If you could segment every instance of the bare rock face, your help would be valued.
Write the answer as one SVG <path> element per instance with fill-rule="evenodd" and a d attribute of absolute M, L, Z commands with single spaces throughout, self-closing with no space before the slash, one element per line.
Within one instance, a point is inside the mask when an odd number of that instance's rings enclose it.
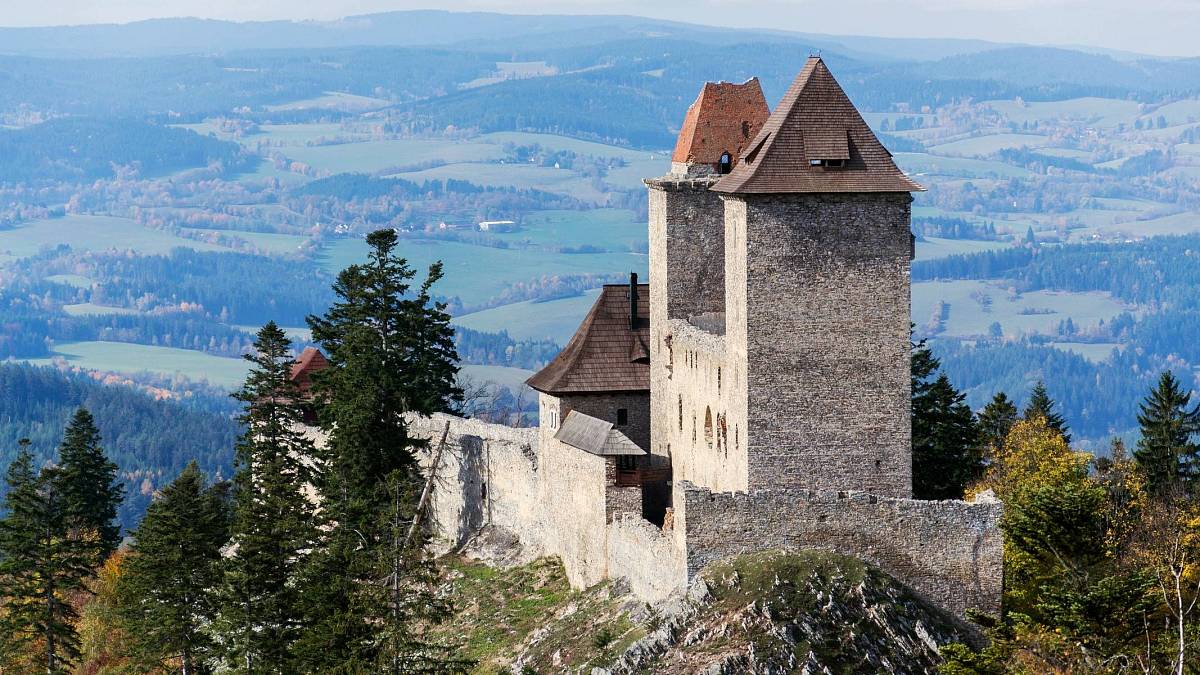
<path fill-rule="evenodd" d="M 702 673 L 709 675 L 752 673 L 932 673 L 941 661 L 937 649 L 944 644 L 975 640 L 972 631 L 954 618 L 913 595 L 911 591 L 883 573 L 855 559 L 817 551 L 791 553 L 769 552 L 750 555 L 712 566 L 704 572 L 684 597 L 676 598 L 651 613 L 647 635 L 629 646 L 607 673 Z"/>

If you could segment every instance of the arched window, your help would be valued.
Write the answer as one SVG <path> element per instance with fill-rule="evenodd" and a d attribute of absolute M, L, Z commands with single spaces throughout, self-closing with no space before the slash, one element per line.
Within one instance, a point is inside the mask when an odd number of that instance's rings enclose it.
<path fill-rule="evenodd" d="M 706 407 L 704 426 L 704 436 L 706 443 L 709 448 L 712 448 L 714 443 L 714 424 L 711 409 Z"/>
<path fill-rule="evenodd" d="M 732 155 L 728 152 L 726 152 L 721 155 L 718 165 L 718 172 L 721 174 L 728 174 L 732 169 Z"/>

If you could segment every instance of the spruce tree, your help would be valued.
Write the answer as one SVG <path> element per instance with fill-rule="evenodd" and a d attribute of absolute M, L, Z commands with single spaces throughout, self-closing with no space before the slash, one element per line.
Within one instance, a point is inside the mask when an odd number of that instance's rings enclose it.
<path fill-rule="evenodd" d="M 377 571 L 375 564 L 389 544 L 389 510 L 394 497 L 386 487 L 397 484 L 411 485 L 421 480 L 415 452 L 427 442 L 410 436 L 405 414 L 427 415 L 447 409 L 462 397 L 455 383 L 458 362 L 446 305 L 432 301 L 429 288 L 443 275 L 440 262 L 431 266 L 424 282 L 414 287 L 415 273 L 395 251 L 398 241 L 395 231 L 381 230 L 368 235 L 369 260 L 341 271 L 333 287 L 338 300 L 323 317 L 309 317 L 314 339 L 322 346 L 332 367 L 315 375 L 313 391 L 321 424 L 329 439 L 319 458 L 316 484 L 322 498 L 323 536 L 305 571 L 304 596 L 308 626 L 297 647 L 303 670 L 373 671 L 385 650 L 376 634 L 379 623 L 391 616 L 388 603 L 380 603 L 367 580 Z M 405 490 L 405 501 L 398 507 L 403 520 L 412 521 L 415 510 L 414 490 Z"/>
<path fill-rule="evenodd" d="M 1200 406 L 1189 408 L 1192 393 L 1184 391 L 1171 371 L 1164 371 L 1157 385 L 1141 405 L 1137 418 L 1142 432 L 1133 456 L 1146 478 L 1148 487 L 1154 494 L 1165 495 L 1176 487 L 1190 488 L 1195 481 L 1200 467 L 1200 446 L 1192 439 L 1200 430 Z"/>
<path fill-rule="evenodd" d="M 117 466 L 107 458 L 100 444 L 100 434 L 89 411 L 81 407 L 75 413 L 65 431 L 61 446 L 58 479 L 61 495 L 66 506 L 66 523 L 72 537 L 80 541 L 89 552 L 91 566 L 97 567 L 115 550 L 121 539 L 120 528 L 116 521 L 117 510 L 123 498 L 124 486 L 116 482 Z"/>
<path fill-rule="evenodd" d="M 913 435 L 913 495 L 919 499 L 961 499 L 967 485 L 982 474 L 983 465 L 979 451 L 978 432 L 973 413 L 965 403 L 965 395 L 957 391 L 943 373 L 914 400 Z"/>
<path fill-rule="evenodd" d="M 1065 442 L 1069 444 L 1071 440 L 1069 429 L 1062 415 L 1055 411 L 1056 403 L 1049 396 L 1043 381 L 1039 380 L 1031 392 L 1030 400 L 1023 412 L 1022 419 L 1031 420 L 1038 416 L 1046 420 L 1046 426 L 1062 435 Z"/>
<path fill-rule="evenodd" d="M 51 467 L 35 473 L 27 443 L 8 469 L 6 477 L 8 491 L 5 501 L 5 518 L 0 523 L 0 596 L 4 601 L 4 610 L 0 618 L 0 656 L 5 663 L 16 663 L 14 670 L 21 671 L 32 662 L 36 670 L 50 674 L 67 673 L 79 654 L 79 639 L 74 626 L 77 617 L 68 595 L 86 590 L 84 582 L 93 572 L 94 546 L 69 535 L 68 519 L 71 509 L 62 495 L 60 470 Z M 38 648 L 35 655 L 28 650 L 35 644 Z"/>
<path fill-rule="evenodd" d="M 1015 405 L 1004 392 L 998 392 L 978 415 L 978 422 L 981 444 L 987 456 L 992 457 L 1002 454 L 1005 440 L 1012 428 L 1019 418 L 1018 411 Z"/>
<path fill-rule="evenodd" d="M 295 672 L 290 664 L 293 646 L 301 634 L 303 619 L 297 574 L 316 538 L 314 508 L 304 491 L 311 478 L 308 464 L 316 454 L 312 443 L 303 431 L 304 413 L 300 391 L 290 377 L 292 367 L 291 344 L 282 329 L 271 321 L 258 332 L 253 353 L 245 357 L 253 364 L 242 389 L 234 396 L 245 405 L 241 420 L 245 429 L 237 448 L 237 472 L 235 476 L 235 509 L 231 554 L 227 561 L 219 627 L 229 668 L 246 673 Z"/>
<path fill-rule="evenodd" d="M 121 622 L 131 643 L 126 647 L 144 668 L 153 670 L 178 664 L 183 675 L 207 672 L 214 650 L 213 640 L 205 628 L 214 620 L 217 603 L 214 592 L 221 579 L 221 549 L 228 539 L 230 518 L 226 483 L 209 486 L 194 460 L 151 504 L 133 536 L 131 551 L 118 585 L 117 593 Z"/>

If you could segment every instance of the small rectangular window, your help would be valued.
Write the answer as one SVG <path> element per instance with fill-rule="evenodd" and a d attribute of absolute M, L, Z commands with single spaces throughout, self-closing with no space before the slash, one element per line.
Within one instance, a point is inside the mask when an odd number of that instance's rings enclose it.
<path fill-rule="evenodd" d="M 637 465 L 636 456 L 625 455 L 617 456 L 617 468 L 622 471 L 633 471 L 637 469 Z"/>
<path fill-rule="evenodd" d="M 617 411 L 617 419 L 616 424 L 619 426 L 623 426 L 628 424 L 628 410 L 620 407 Z"/>

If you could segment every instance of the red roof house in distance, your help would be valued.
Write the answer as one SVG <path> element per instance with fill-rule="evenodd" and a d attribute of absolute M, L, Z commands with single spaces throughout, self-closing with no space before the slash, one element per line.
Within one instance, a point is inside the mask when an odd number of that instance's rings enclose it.
<path fill-rule="evenodd" d="M 694 103 L 689 107 L 672 157 L 673 173 L 699 175 L 709 173 L 728 174 L 771 114 L 758 78 L 753 78 L 742 84 L 728 83 L 706 83 Z"/>
<path fill-rule="evenodd" d="M 301 354 L 292 367 L 290 378 L 297 386 L 302 395 L 307 395 L 312 386 L 311 374 L 329 367 L 328 361 L 320 351 L 313 347 L 307 347 Z"/>

